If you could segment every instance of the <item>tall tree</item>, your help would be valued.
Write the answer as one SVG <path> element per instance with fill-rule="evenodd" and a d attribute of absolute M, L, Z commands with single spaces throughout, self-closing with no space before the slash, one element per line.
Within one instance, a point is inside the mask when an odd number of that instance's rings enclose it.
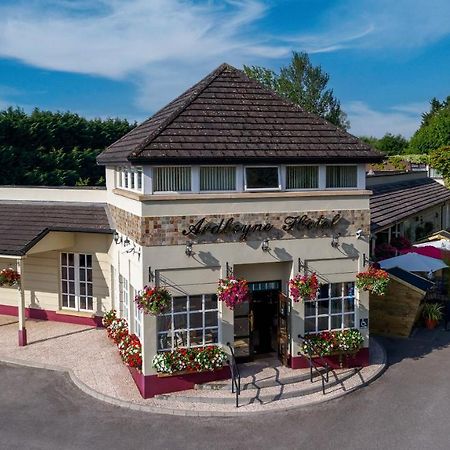
<path fill-rule="evenodd" d="M 0 112 L 0 184 L 61 185 L 92 184 L 104 184 L 104 168 L 96 165 L 96 156 L 106 147 L 132 129 L 136 125 L 120 119 L 98 119 L 88 120 L 76 114 L 67 112 L 53 112 L 36 109 L 30 114 L 25 113 L 21 108 L 9 108 Z"/>
<path fill-rule="evenodd" d="M 361 139 L 380 151 L 389 156 L 400 155 L 405 153 L 408 146 L 408 140 L 401 135 L 394 135 L 390 133 L 386 133 L 382 138 L 368 137 L 363 136 Z"/>
<path fill-rule="evenodd" d="M 430 111 L 422 115 L 422 123 L 420 127 L 412 137 L 409 144 L 408 153 L 429 153 L 444 146 L 450 146 L 450 96 L 442 102 L 434 99 L 429 103 L 431 104 Z"/>
<path fill-rule="evenodd" d="M 311 112 L 320 116 L 343 129 L 347 129 L 350 125 L 346 115 L 341 108 L 340 101 L 335 97 L 332 89 L 327 87 L 330 77 L 320 66 L 313 66 L 308 55 L 304 53 L 293 52 L 291 61 L 288 66 L 283 66 L 278 74 L 270 69 L 258 66 L 244 66 L 244 70 L 247 76 L 258 81 L 268 88 L 300 106 L 307 111 Z"/>

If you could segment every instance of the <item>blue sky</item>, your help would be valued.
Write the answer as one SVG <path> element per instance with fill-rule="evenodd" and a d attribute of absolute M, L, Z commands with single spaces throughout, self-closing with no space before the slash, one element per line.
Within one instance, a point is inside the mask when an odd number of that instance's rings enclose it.
<path fill-rule="evenodd" d="M 74 111 L 89 117 L 123 117 L 140 122 L 224 61 L 241 68 L 243 64 L 278 68 L 289 61 L 292 50 L 308 52 L 314 64 L 319 64 L 331 75 L 331 86 L 349 117 L 353 134 L 382 136 L 386 131 L 410 136 L 415 130 L 432 97 L 443 98 L 450 94 L 450 1 L 441 0 L 252 0 L 0 0 L 0 107 L 18 105 L 28 110 L 36 106 L 45 109 Z"/>

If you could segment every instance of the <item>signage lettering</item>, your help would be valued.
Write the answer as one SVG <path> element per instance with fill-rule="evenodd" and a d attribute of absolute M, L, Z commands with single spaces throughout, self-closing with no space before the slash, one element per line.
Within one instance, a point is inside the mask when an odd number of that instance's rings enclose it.
<path fill-rule="evenodd" d="M 205 216 L 196 223 L 181 231 L 184 236 L 192 235 L 197 236 L 209 233 L 215 235 L 232 234 L 240 234 L 240 240 L 246 240 L 249 235 L 256 232 L 270 232 L 275 226 L 270 223 L 253 223 L 243 224 L 238 222 L 232 217 L 228 219 L 221 219 L 219 223 L 208 222 Z M 282 227 L 283 231 L 288 231 L 306 229 L 310 230 L 317 229 L 330 229 L 335 227 L 341 219 L 341 215 L 337 214 L 331 218 L 327 218 L 322 215 L 318 218 L 311 218 L 306 214 L 295 216 L 287 216 L 284 220 Z"/>

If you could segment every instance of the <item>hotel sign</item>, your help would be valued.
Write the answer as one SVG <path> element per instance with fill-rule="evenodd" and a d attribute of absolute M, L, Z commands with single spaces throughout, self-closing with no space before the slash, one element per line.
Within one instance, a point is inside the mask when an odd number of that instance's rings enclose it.
<path fill-rule="evenodd" d="M 192 225 L 182 231 L 183 236 L 200 236 L 208 233 L 215 235 L 240 234 L 240 240 L 246 240 L 249 235 L 258 232 L 267 233 L 274 229 L 274 225 L 270 222 L 262 223 L 243 223 L 239 222 L 233 217 L 226 219 L 221 219 L 219 223 L 209 222 L 205 216 Z M 283 231 L 288 232 L 298 230 L 310 230 L 333 229 L 339 222 L 342 218 L 340 214 L 337 214 L 332 217 L 328 218 L 322 215 L 317 218 L 311 218 L 306 214 L 301 215 L 285 217 L 281 227 Z"/>

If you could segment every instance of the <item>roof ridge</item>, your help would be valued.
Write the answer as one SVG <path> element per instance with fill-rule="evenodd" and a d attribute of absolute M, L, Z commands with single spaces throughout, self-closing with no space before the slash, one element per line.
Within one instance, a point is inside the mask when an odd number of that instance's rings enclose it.
<path fill-rule="evenodd" d="M 174 110 L 146 139 L 139 143 L 134 151 L 129 154 L 129 157 L 137 158 L 139 155 L 150 142 L 160 135 L 162 131 L 176 119 L 193 101 L 200 96 L 203 91 L 226 69 L 232 67 L 225 63 L 222 64 L 206 76 L 196 84 L 198 88 L 193 90 L 193 92 L 184 100 L 183 104 Z M 192 86 L 184 92 L 178 98 L 182 96 L 192 89 Z M 149 120 L 153 117 L 153 115 Z"/>

